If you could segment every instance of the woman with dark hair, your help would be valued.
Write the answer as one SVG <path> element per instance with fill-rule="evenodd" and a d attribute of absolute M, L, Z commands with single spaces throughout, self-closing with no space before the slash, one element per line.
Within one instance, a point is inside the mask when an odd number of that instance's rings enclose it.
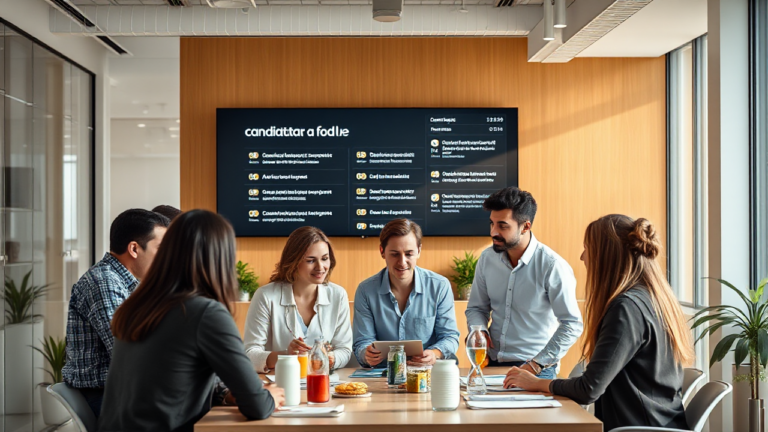
<path fill-rule="evenodd" d="M 228 385 L 242 414 L 249 419 L 265 419 L 284 402 L 284 390 L 271 386 L 265 388 L 245 355 L 239 333 L 232 316 L 231 306 L 236 299 L 235 242 L 233 228 L 221 217 L 206 210 L 193 210 L 180 215 L 168 230 L 147 275 L 134 292 L 117 310 L 112 321 L 112 331 L 116 340 L 106 386 L 99 426 L 99 431 L 192 431 L 195 423 L 209 411 L 215 373 Z"/>
<path fill-rule="evenodd" d="M 580 404 L 595 403 L 595 415 L 603 422 L 606 432 L 618 427 L 633 426 L 664 427 L 688 430 L 681 396 L 683 365 L 690 364 L 694 357 L 690 334 L 682 311 L 656 259 L 661 250 L 661 243 L 652 222 L 641 218 L 636 220 L 622 215 L 607 215 L 591 223 L 586 230 L 581 259 L 587 268 L 585 333 L 582 355 L 589 362 L 583 375 L 577 378 L 549 380 L 540 379 L 521 369 L 513 368 L 507 375 L 505 387 L 516 386 L 527 390 L 547 392 L 568 397 Z"/>
<path fill-rule="evenodd" d="M 279 354 L 310 351 L 313 339 L 320 337 L 330 346 L 329 353 L 331 368 L 340 368 L 345 366 L 351 356 L 352 336 L 348 296 L 344 288 L 329 281 L 336 262 L 331 242 L 323 232 L 317 228 L 308 226 L 296 229 L 289 237 L 269 283 L 257 290 L 252 299 L 246 319 L 244 336 L 246 352 L 257 371 L 264 372 L 274 368 Z"/>

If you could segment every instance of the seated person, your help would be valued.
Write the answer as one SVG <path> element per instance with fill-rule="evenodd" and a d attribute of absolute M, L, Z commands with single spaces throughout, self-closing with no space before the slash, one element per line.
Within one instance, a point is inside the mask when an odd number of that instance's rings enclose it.
<path fill-rule="evenodd" d="M 68 319 L 66 333 L 66 362 L 62 370 L 63 379 L 69 386 L 79 389 L 96 416 L 100 414 L 105 382 L 112 358 L 113 340 L 110 324 L 115 311 L 129 296 L 144 277 L 152 262 L 170 221 L 162 215 L 142 209 L 129 209 L 117 216 L 110 227 L 110 251 L 74 284 L 68 308 Z"/>
<path fill-rule="evenodd" d="M 582 260 L 587 268 L 586 305 L 588 310 L 582 355 L 588 362 L 585 372 L 578 378 L 549 380 L 537 378 L 525 370 L 512 367 L 505 381 L 505 387 L 516 386 L 526 390 L 547 392 L 568 397 L 580 404 L 595 403 L 595 416 L 604 423 L 604 430 L 632 426 L 689 429 L 681 400 L 683 365 L 692 363 L 694 356 L 689 329 L 682 311 L 656 259 L 661 250 L 661 242 L 652 224 L 646 218 L 634 220 L 624 215 L 608 215 L 591 223 L 586 230 Z"/>
<path fill-rule="evenodd" d="M 267 285 L 258 289 L 252 298 L 246 319 L 244 335 L 246 353 L 257 371 L 264 372 L 274 368 L 279 354 L 309 351 L 315 338 L 321 338 L 326 342 L 330 359 L 331 368 L 340 368 L 346 365 L 351 356 L 352 336 L 348 295 L 344 288 L 329 281 L 336 262 L 332 245 L 324 233 L 315 227 L 301 227 L 291 233 L 284 248 L 279 262 Z"/>
<path fill-rule="evenodd" d="M 106 385 L 98 431 L 193 431 L 195 423 L 209 411 L 215 372 L 229 385 L 241 413 L 250 420 L 266 419 L 284 402 L 284 391 L 274 386 L 264 387 L 245 354 L 240 336 L 232 315 L 232 305 L 236 300 L 237 285 L 234 230 L 222 217 L 205 210 L 193 210 L 180 215 L 170 228 L 147 275 L 136 290 L 116 311 L 112 325 L 115 338 L 114 354 Z"/>
<path fill-rule="evenodd" d="M 361 366 L 384 367 L 387 361 L 379 350 L 373 348 L 372 343 L 376 341 L 421 340 L 425 349 L 422 356 L 409 357 L 408 362 L 413 365 L 434 364 L 437 359 L 454 358 L 459 345 L 459 333 L 455 318 L 453 294 L 449 281 L 445 277 L 416 266 L 420 256 L 422 233 L 420 226 L 408 219 L 396 219 L 386 224 L 380 235 L 380 252 L 387 265 L 380 272 L 360 283 L 356 291 L 354 307 L 354 352 Z"/>
<path fill-rule="evenodd" d="M 153 212 L 158 213 L 166 217 L 172 222 L 176 217 L 182 213 L 179 209 L 169 205 L 158 205 L 152 209 Z"/>

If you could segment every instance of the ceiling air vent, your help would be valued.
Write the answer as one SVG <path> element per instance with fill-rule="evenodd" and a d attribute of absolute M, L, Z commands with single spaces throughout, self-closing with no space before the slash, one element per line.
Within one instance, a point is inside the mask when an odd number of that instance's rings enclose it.
<path fill-rule="evenodd" d="M 242 8 L 257 7 L 255 0 L 206 0 L 208 5 L 213 8 Z"/>
<path fill-rule="evenodd" d="M 83 25 L 87 27 L 94 27 L 95 25 L 92 21 L 87 18 L 75 7 L 67 0 L 46 0 L 62 12 L 69 16 L 74 20 Z"/>
<path fill-rule="evenodd" d="M 171 6 L 184 7 L 189 6 L 188 1 L 189 0 L 166 0 L 169 6 Z"/>

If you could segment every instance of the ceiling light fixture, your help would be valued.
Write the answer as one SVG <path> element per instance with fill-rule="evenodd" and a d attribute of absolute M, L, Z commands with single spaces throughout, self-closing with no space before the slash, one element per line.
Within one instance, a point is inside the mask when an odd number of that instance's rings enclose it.
<path fill-rule="evenodd" d="M 373 19 L 379 22 L 383 22 L 387 23 L 400 21 L 403 9 L 403 0 L 373 0 L 372 5 L 372 9 Z"/>
<path fill-rule="evenodd" d="M 179 127 L 169 127 L 168 130 L 171 131 L 179 131 Z"/>
<path fill-rule="evenodd" d="M 461 8 L 457 11 L 465 14 L 469 12 L 465 7 L 465 3 L 464 0 L 462 0 L 461 4 Z"/>
<path fill-rule="evenodd" d="M 178 138 L 178 135 L 173 134 L 169 136 L 172 138 Z"/>
<path fill-rule="evenodd" d="M 145 124 L 141 123 L 137 125 L 139 128 L 145 128 L 146 126 Z"/>
<path fill-rule="evenodd" d="M 241 9 L 251 7 L 257 8 L 256 0 L 205 0 L 209 7 L 214 8 L 234 8 Z"/>
<path fill-rule="evenodd" d="M 180 123 L 180 119 L 177 119 L 176 122 L 177 124 Z"/>
<path fill-rule="evenodd" d="M 554 40 L 554 8 L 552 2 L 554 0 L 544 0 L 542 7 L 543 7 L 543 13 L 544 31 L 543 40 L 549 41 Z"/>
<path fill-rule="evenodd" d="M 566 17 L 566 0 L 555 0 L 554 9 L 554 28 L 567 28 Z"/>

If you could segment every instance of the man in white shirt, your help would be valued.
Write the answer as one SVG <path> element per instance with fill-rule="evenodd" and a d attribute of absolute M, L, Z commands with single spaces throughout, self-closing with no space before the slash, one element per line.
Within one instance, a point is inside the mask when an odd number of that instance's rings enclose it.
<path fill-rule="evenodd" d="M 521 367 L 542 378 L 553 379 L 556 374 L 557 364 L 581 334 L 583 325 L 575 294 L 576 282 L 572 269 L 565 260 L 535 238 L 530 230 L 538 207 L 532 195 L 515 187 L 509 187 L 494 193 L 485 200 L 484 207 L 490 214 L 490 234 L 494 244 L 482 253 L 478 261 L 466 314 L 468 326 L 480 325 L 489 330 L 485 334 L 489 344 L 489 366 Z"/>

